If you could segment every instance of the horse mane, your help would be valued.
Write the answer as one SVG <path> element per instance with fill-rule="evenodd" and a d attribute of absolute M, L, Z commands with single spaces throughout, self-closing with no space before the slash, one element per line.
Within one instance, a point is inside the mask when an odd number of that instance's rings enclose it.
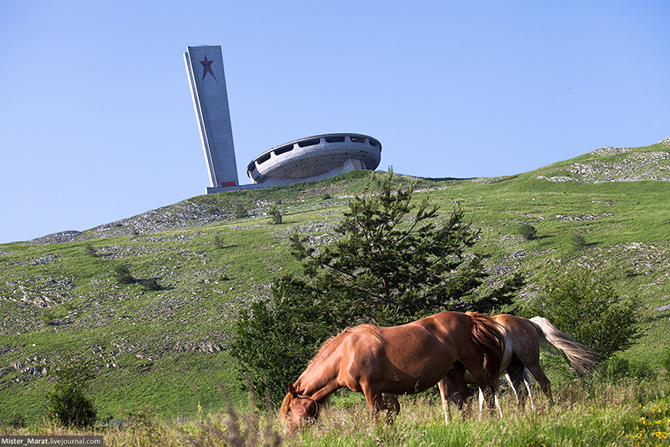
<path fill-rule="evenodd" d="M 487 314 L 475 312 L 466 312 L 472 319 L 473 326 L 471 335 L 472 339 L 477 347 L 483 354 L 486 360 L 485 369 L 489 380 L 494 384 L 497 389 L 505 344 L 505 340 L 502 331 L 502 326 L 496 322 Z"/>
<path fill-rule="evenodd" d="M 338 338 L 347 333 L 357 333 L 370 336 L 380 343 L 384 343 L 384 337 L 381 328 L 373 324 L 362 324 L 360 325 L 351 327 L 347 327 L 339 333 L 327 339 L 322 343 L 313 359 L 309 362 L 308 367 L 314 360 Z"/>
<path fill-rule="evenodd" d="M 381 328 L 373 324 L 363 324 L 351 327 L 347 327 L 339 333 L 327 339 L 322 343 L 314 357 L 309 362 L 307 366 L 294 385 L 296 389 L 299 389 L 299 385 L 302 378 L 307 373 L 314 362 L 318 360 L 321 354 L 325 351 L 330 348 L 333 343 L 339 342 L 339 340 L 344 334 L 351 333 L 363 334 L 371 337 L 376 341 L 381 344 L 385 342 Z"/>
<path fill-rule="evenodd" d="M 343 333 L 349 332 L 363 334 L 371 337 L 381 344 L 384 344 L 385 340 L 383 336 L 383 333 L 380 327 L 373 324 L 362 324 L 357 326 L 345 328 L 342 332 Z"/>

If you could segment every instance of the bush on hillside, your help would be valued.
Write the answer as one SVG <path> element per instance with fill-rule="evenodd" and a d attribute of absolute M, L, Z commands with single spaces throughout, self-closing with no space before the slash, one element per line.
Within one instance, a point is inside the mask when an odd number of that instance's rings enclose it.
<path fill-rule="evenodd" d="M 610 358 L 601 364 L 596 377 L 599 381 L 607 383 L 616 383 L 626 379 L 647 380 L 654 378 L 655 374 L 653 368 L 647 363 L 635 359 L 630 361 L 615 355 Z"/>
<path fill-rule="evenodd" d="M 572 232 L 570 238 L 572 245 L 576 248 L 582 248 L 586 245 L 586 241 L 584 235 L 577 231 Z"/>
<path fill-rule="evenodd" d="M 98 257 L 99 255 L 93 245 L 89 243 L 89 244 L 86 245 L 86 252 L 89 257 Z"/>
<path fill-rule="evenodd" d="M 128 265 L 124 264 L 119 264 L 114 269 L 114 274 L 117 280 L 121 284 L 131 284 L 136 281 L 134 277 L 130 274 L 130 269 Z"/>
<path fill-rule="evenodd" d="M 285 276 L 284 280 L 273 285 L 271 298 L 254 302 L 249 308 L 242 311 L 235 325 L 236 336 L 232 342 L 230 351 L 241 363 L 240 380 L 244 383 L 247 378 L 256 394 L 279 404 L 287 391 L 287 384 L 295 381 L 324 340 L 333 335 L 332 330 L 337 315 L 331 313 L 332 308 L 325 296 L 307 300 L 297 291 L 303 288 L 302 280 L 293 276 Z"/>
<path fill-rule="evenodd" d="M 596 354 L 598 361 L 605 361 L 617 352 L 628 349 L 639 336 L 639 332 L 636 326 L 638 306 L 636 300 L 623 300 L 603 277 L 586 267 L 577 266 L 558 271 L 545 279 L 540 292 L 523 303 L 523 312 L 527 317 L 540 316 L 547 318 L 560 330 L 570 335 L 578 342 L 592 349 Z"/>
<path fill-rule="evenodd" d="M 281 224 L 282 222 L 282 215 L 278 208 L 274 207 L 273 207 L 269 210 L 268 215 L 272 216 L 272 223 L 275 224 Z"/>
<path fill-rule="evenodd" d="M 162 286 L 154 279 L 148 279 L 142 281 L 142 288 L 146 291 L 155 291 L 162 290 Z"/>
<path fill-rule="evenodd" d="M 235 209 L 235 217 L 238 218 L 243 218 L 248 217 L 248 212 L 246 208 L 242 205 L 240 204 L 236 204 Z"/>
<path fill-rule="evenodd" d="M 537 232 L 534 226 L 528 224 L 524 224 L 519 226 L 518 231 L 523 240 L 527 241 L 530 240 L 535 239 L 537 236 Z"/>
<path fill-rule="evenodd" d="M 19 429 L 24 427 L 26 422 L 25 416 L 15 411 L 10 414 L 0 415 L 0 427 L 9 427 L 15 429 Z"/>
<path fill-rule="evenodd" d="M 47 418 L 59 426 L 80 429 L 93 426 L 97 419 L 97 412 L 92 401 L 85 394 L 88 383 L 93 377 L 91 365 L 87 362 L 76 362 L 63 367 L 51 373 L 55 381 L 53 389 L 47 396 Z"/>
<path fill-rule="evenodd" d="M 225 244 L 225 242 L 224 238 L 220 235 L 218 235 L 218 234 L 214 236 L 214 243 L 216 248 L 220 249 L 224 248 Z"/>

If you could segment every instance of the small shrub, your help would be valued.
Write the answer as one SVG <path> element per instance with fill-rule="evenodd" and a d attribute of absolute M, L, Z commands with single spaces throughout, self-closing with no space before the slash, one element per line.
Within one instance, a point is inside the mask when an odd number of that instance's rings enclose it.
<path fill-rule="evenodd" d="M 636 326 L 638 303 L 636 298 L 626 300 L 620 298 L 617 292 L 609 283 L 608 276 L 602 272 L 596 272 L 582 266 L 573 266 L 563 269 L 544 279 L 540 293 L 533 295 L 523 302 L 523 312 L 525 317 L 540 316 L 547 318 L 560 330 L 567 333 L 580 343 L 593 350 L 598 361 L 605 361 L 616 353 L 628 349 L 641 334 Z"/>
<path fill-rule="evenodd" d="M 149 291 L 157 291 L 162 289 L 162 286 L 154 279 L 149 279 L 142 282 L 142 286 L 144 290 Z"/>
<path fill-rule="evenodd" d="M 274 207 L 270 209 L 268 214 L 273 217 L 272 218 L 272 223 L 275 224 L 281 224 L 282 222 L 282 215 L 280 211 L 275 207 Z"/>
<path fill-rule="evenodd" d="M 220 249 L 224 248 L 225 242 L 225 241 L 223 237 L 219 235 L 215 235 L 214 239 L 214 243 L 216 247 L 216 248 Z"/>
<path fill-rule="evenodd" d="M 629 361 L 618 356 L 613 356 L 601 364 L 597 377 L 599 381 L 603 382 L 616 383 L 626 379 L 631 379 L 644 380 L 654 378 L 654 372 L 652 367 L 646 363 L 636 360 Z"/>
<path fill-rule="evenodd" d="M 119 264 L 114 269 L 114 274 L 117 280 L 121 284 L 131 284 L 135 282 L 135 278 L 130 274 L 129 266 L 124 264 Z"/>
<path fill-rule="evenodd" d="M 24 427 L 25 423 L 25 417 L 19 413 L 13 412 L 12 414 L 6 417 L 0 418 L 0 427 L 4 426 L 9 427 L 15 429 L 19 429 Z"/>
<path fill-rule="evenodd" d="M 93 426 L 97 419 L 97 413 L 93 401 L 85 396 L 84 392 L 88 383 L 93 377 L 91 366 L 88 362 L 77 362 L 61 368 L 52 374 L 55 381 L 54 388 L 47 396 L 47 417 L 54 423 L 63 427 L 69 427 L 84 428 Z"/>
<path fill-rule="evenodd" d="M 97 257 L 99 256 L 95 248 L 92 244 L 90 244 L 90 243 L 86 245 L 86 254 L 91 257 Z"/>
<path fill-rule="evenodd" d="M 524 240 L 526 241 L 537 238 L 537 233 L 536 229 L 532 225 L 524 224 L 518 227 L 520 228 L 518 229 L 519 233 L 523 239 Z"/>
<path fill-rule="evenodd" d="M 237 204 L 235 208 L 235 217 L 239 218 L 243 218 L 248 217 L 248 212 L 245 207 L 240 204 Z"/>
<path fill-rule="evenodd" d="M 332 196 L 328 193 L 324 193 L 321 195 L 321 199 L 324 200 L 328 200 L 332 198 Z"/>
<path fill-rule="evenodd" d="M 57 319 L 56 313 L 51 309 L 47 308 L 44 313 L 43 318 L 43 323 L 48 326 L 54 325 Z"/>
<path fill-rule="evenodd" d="M 577 248 L 583 248 L 586 244 L 585 237 L 580 233 L 576 231 L 571 234 L 571 243 Z"/>

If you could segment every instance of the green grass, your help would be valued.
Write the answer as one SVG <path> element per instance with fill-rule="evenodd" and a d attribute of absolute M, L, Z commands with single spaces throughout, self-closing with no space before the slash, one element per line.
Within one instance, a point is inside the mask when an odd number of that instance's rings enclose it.
<path fill-rule="evenodd" d="M 300 271 L 300 265 L 289 255 L 288 238 L 294 231 L 327 240 L 346 207 L 348 198 L 361 191 L 370 173 L 352 172 L 336 178 L 276 188 L 201 196 L 100 228 L 83 231 L 84 241 L 43 245 L 20 242 L 0 245 L 0 419 L 18 410 L 30 421 L 38 421 L 43 413 L 44 396 L 50 385 L 48 376 L 23 372 L 36 365 L 52 369 L 73 356 L 94 359 L 100 368 L 92 384 L 97 403 L 106 415 L 150 404 L 158 414 L 174 417 L 196 412 L 198 404 L 207 409 L 224 405 L 216 389 L 216 381 L 226 385 L 235 403 L 246 400 L 232 358 L 227 350 L 231 325 L 239 309 L 261 296 L 267 296 L 274 275 Z M 585 176 L 571 172 L 576 163 L 598 166 L 626 165 L 629 172 L 657 172 L 667 162 L 654 159 L 647 163 L 635 158 L 670 150 L 661 144 L 612 155 L 599 151 L 527 173 L 496 179 L 422 179 L 397 176 L 402 183 L 416 182 L 416 200 L 429 193 L 432 202 L 440 206 L 443 220 L 458 203 L 481 231 L 481 241 L 474 247 L 490 256 L 488 263 L 493 281 L 510 271 L 522 271 L 529 281 L 521 295 L 534 293 L 541 278 L 571 263 L 589 264 L 610 279 L 620 296 L 638 299 L 642 305 L 639 317 L 644 336 L 622 356 L 642 359 L 660 371 L 660 356 L 670 335 L 670 311 L 653 310 L 668 303 L 670 268 L 670 182 L 649 180 L 606 183 L 554 182 L 539 178 L 568 174 L 581 181 Z M 114 277 L 114 267 L 127 263 L 138 284 L 119 285 Z M 520 224 L 534 225 L 538 238 L 524 241 L 517 232 Z M 275 205 L 283 213 L 283 224 L 274 226 L 266 212 Z M 141 281 L 155 279 L 163 289 L 145 292 Z M 576 248 L 570 239 L 573 231 L 585 236 L 585 246 Z M 250 218 L 234 218 L 237 203 L 250 210 Z M 601 171 L 596 180 L 620 175 Z M 221 249 L 214 244 L 216 235 L 225 240 Z M 96 249 L 97 257 L 87 255 L 89 243 Z"/>
<path fill-rule="evenodd" d="M 573 384 L 554 388 L 555 406 L 550 406 L 544 397 L 538 396 L 536 409 L 518 407 L 508 393 L 501 398 L 504 417 L 486 412 L 480 417 L 475 403 L 459 411 L 452 405 L 452 420 L 446 426 L 437 394 L 401 397 L 401 412 L 392 425 L 370 421 L 364 401 L 359 398 L 351 399 L 352 394 L 342 394 L 331 403 L 316 423 L 294 434 L 283 434 L 283 428 L 276 414 L 265 411 L 259 412 L 229 405 L 218 411 L 208 411 L 200 405 L 188 418 L 169 419 L 158 417 L 153 408 L 139 405 L 114 420 L 114 425 L 98 424 L 95 429 L 85 431 L 67 430 L 51 426 L 47 423 L 33 424 L 23 428 L 0 427 L 1 435 L 102 435 L 107 446 L 136 445 L 150 446 L 215 445 L 232 445 L 243 446 L 272 445 L 273 440 L 289 446 L 422 446 L 429 445 L 452 446 L 621 446 L 670 445 L 670 391 L 667 380 L 588 386 Z"/>

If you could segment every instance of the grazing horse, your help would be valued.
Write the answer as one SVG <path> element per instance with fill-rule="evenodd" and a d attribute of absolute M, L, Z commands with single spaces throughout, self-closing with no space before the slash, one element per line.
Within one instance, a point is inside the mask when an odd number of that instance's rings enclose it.
<path fill-rule="evenodd" d="M 501 314 L 491 318 L 502 327 L 505 346 L 501 367 L 501 372 L 506 370 L 506 377 L 513 389 L 518 402 L 523 405 L 525 397 L 521 392 L 520 387 L 522 380 L 525 384 L 531 401 L 531 407 L 535 408 L 531 392 L 530 383 L 526 370 L 530 371 L 551 403 L 553 404 L 550 382 L 542 370 L 539 360 L 539 346 L 550 344 L 564 352 L 571 364 L 580 371 L 589 374 L 593 369 L 595 365 L 592 351 L 580 344 L 575 342 L 570 336 L 560 331 L 548 319 L 541 317 L 535 317 L 528 319 L 522 318 L 507 314 Z M 467 371 L 462 374 L 453 374 L 439 383 L 443 406 L 448 411 L 447 379 L 456 389 L 467 390 L 459 381 L 476 384 L 473 376 Z M 468 391 L 462 393 L 458 390 L 459 406 L 471 395 Z M 480 393 L 480 408 L 482 404 L 482 397 Z"/>
<path fill-rule="evenodd" d="M 399 408 L 393 401 L 385 401 L 388 394 L 412 394 L 426 390 L 451 373 L 452 366 L 457 360 L 470 372 L 475 382 L 491 396 L 496 396 L 504 341 L 497 324 L 486 315 L 475 313 L 467 314 L 452 312 L 442 312 L 413 322 L 395 327 L 380 327 L 367 324 L 346 329 L 325 343 L 295 383 L 287 387 L 289 391 L 282 403 L 280 414 L 289 432 L 298 427 L 305 421 L 318 418 L 319 406 L 327 396 L 343 386 L 364 394 L 372 418 L 376 419 L 381 409 L 390 407 Z M 458 391 L 464 393 L 468 386 L 463 382 L 456 385 Z"/>

